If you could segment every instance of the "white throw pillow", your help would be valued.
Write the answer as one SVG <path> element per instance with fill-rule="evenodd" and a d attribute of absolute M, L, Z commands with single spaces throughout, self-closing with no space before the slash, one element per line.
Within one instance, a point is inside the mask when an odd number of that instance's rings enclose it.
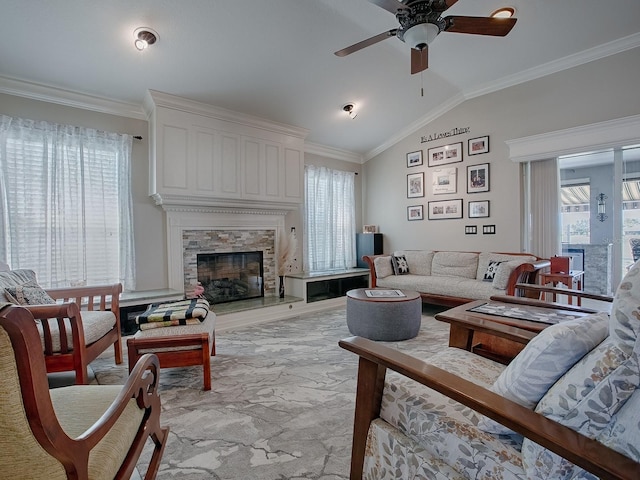
<path fill-rule="evenodd" d="M 510 261 L 506 262 L 502 261 L 499 265 L 495 274 L 493 278 L 493 282 L 492 284 L 493 288 L 501 290 L 506 290 L 510 277 L 516 267 L 520 265 L 525 262 L 517 261 Z"/>
<path fill-rule="evenodd" d="M 505 369 L 491 387 L 492 391 L 532 410 L 555 383 L 561 377 L 588 353 L 601 343 L 608 335 L 609 316 L 603 312 L 552 325 L 533 338 Z M 478 427 L 484 431 L 501 434 L 512 434 L 511 430 L 486 417 L 479 422 Z"/>
<path fill-rule="evenodd" d="M 376 278 L 384 278 L 388 276 L 393 275 L 393 269 L 392 265 L 391 256 L 384 256 L 380 257 L 376 257 L 374 260 L 374 266 L 376 274 Z"/>

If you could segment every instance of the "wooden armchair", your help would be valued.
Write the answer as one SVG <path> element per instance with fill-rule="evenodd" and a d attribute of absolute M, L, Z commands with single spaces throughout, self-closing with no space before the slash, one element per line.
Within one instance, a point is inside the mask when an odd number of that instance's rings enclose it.
<path fill-rule="evenodd" d="M 397 372 L 450 398 L 498 422 L 601 478 L 616 479 L 634 479 L 640 476 L 640 464 L 612 449 L 571 429 L 534 412 L 487 389 L 440 368 L 393 349 L 361 337 L 350 337 L 339 342 L 340 347 L 359 355 L 359 360 L 350 479 L 355 480 L 363 479 L 363 474 L 369 429 L 373 421 L 380 417 L 387 369 Z M 442 460 L 434 457 L 434 464 L 441 464 Z"/>
<path fill-rule="evenodd" d="M 41 338 L 48 372 L 75 371 L 77 385 L 88 383 L 87 365 L 113 344 L 116 364 L 121 364 L 123 359 L 121 339 L 119 299 L 123 287 L 119 284 L 48 289 L 45 291 L 38 286 L 35 272 L 27 269 L 0 271 L 0 302 L 17 302 L 30 310 L 37 323 Z M 17 294 L 20 288 L 21 299 L 14 298 L 12 293 Z M 56 301 L 65 303 L 52 303 Z"/>
<path fill-rule="evenodd" d="M 87 366 L 111 345 L 113 345 L 116 364 L 121 364 L 123 360 L 119 307 L 119 297 L 122 291 L 121 283 L 111 285 L 49 289 L 46 292 L 55 300 L 61 300 L 65 303 L 49 305 L 24 305 L 42 326 L 43 346 L 48 373 L 74 370 L 77 384 L 88 384 Z"/>
<path fill-rule="evenodd" d="M 153 453 L 144 478 L 148 480 L 155 478 L 168 437 L 168 429 L 160 426 L 160 399 L 157 389 L 159 378 L 159 363 L 154 355 L 144 355 L 133 370 L 124 386 L 77 385 L 48 390 L 45 360 L 37 327 L 28 309 L 0 303 L 0 447 L 3 457 L 0 463 L 0 478 L 59 479 L 128 479 L 134 470 L 142 450 L 149 437 L 153 444 Z M 74 304 L 69 304 L 70 313 L 78 310 Z"/>

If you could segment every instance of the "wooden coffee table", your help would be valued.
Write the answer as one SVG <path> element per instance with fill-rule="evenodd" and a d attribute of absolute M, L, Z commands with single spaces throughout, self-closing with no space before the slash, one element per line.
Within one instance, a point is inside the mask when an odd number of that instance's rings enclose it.
<path fill-rule="evenodd" d="M 529 301 L 527 305 L 502 301 L 504 297 L 497 299 L 479 300 L 458 306 L 435 315 L 436 319 L 450 324 L 449 346 L 467 350 L 503 363 L 508 363 L 533 338 L 540 332 L 552 324 L 498 315 L 472 311 L 475 308 L 489 303 L 498 307 L 515 308 L 522 310 L 529 310 L 534 313 L 538 312 L 577 318 L 589 315 L 589 313 L 576 310 L 567 311 L 544 302 L 533 302 Z M 492 338 L 503 340 L 491 341 Z"/>

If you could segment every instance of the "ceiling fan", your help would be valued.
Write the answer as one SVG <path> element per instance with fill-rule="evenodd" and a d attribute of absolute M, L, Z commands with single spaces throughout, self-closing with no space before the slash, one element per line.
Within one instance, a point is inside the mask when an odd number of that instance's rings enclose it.
<path fill-rule="evenodd" d="M 470 16 L 447 16 L 443 18 L 441 14 L 457 2 L 457 0 L 406 0 L 403 4 L 398 0 L 369 0 L 369 1 L 394 14 L 399 22 L 400 26 L 367 39 L 335 52 L 337 56 L 342 57 L 350 54 L 377 43 L 390 37 L 396 37 L 411 47 L 411 74 L 418 73 L 428 68 L 428 46 L 437 36 L 442 31 L 448 32 L 497 36 L 506 36 L 517 22 L 515 18 L 474 17 Z"/>

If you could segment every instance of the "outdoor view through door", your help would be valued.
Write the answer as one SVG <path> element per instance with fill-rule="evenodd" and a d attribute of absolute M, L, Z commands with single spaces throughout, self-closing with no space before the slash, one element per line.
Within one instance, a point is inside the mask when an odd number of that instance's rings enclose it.
<path fill-rule="evenodd" d="M 639 251 L 634 252 L 632 246 L 640 240 L 640 145 L 635 145 L 560 157 L 559 164 L 561 184 L 561 215 L 563 252 L 574 257 L 574 269 L 585 270 L 585 289 L 590 291 L 589 285 L 594 285 L 593 276 L 608 276 L 608 292 L 594 293 L 612 293 L 628 269 L 638 258 Z M 586 267 L 592 265 L 592 271 Z"/>

